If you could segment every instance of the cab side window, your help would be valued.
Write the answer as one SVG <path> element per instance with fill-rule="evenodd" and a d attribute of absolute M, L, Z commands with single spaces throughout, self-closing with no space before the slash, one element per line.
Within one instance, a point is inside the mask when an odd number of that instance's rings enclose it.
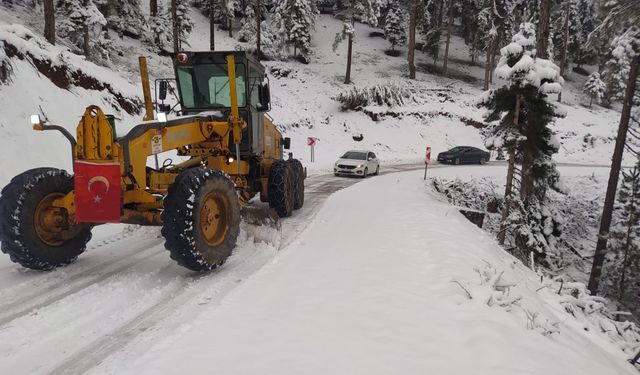
<path fill-rule="evenodd" d="M 374 153 L 372 152 L 371 151 L 370 156 L 372 159 L 376 159 L 376 157 Z"/>
<path fill-rule="evenodd" d="M 250 103 L 253 108 L 257 108 L 260 106 L 259 99 L 259 93 L 258 86 L 263 82 L 264 78 L 264 74 L 262 73 L 252 66 L 250 66 L 249 75 L 249 91 Z"/>

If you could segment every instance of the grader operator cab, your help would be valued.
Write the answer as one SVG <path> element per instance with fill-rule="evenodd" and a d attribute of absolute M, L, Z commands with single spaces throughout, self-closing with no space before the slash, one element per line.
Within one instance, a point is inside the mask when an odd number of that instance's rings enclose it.
<path fill-rule="evenodd" d="M 174 56 L 175 79 L 179 98 L 179 116 L 166 120 L 167 104 L 155 103 L 160 111 L 155 119 L 145 58 L 140 59 L 146 115 L 143 122 L 121 137 L 116 136 L 114 120 L 95 105 L 88 107 L 80 120 L 75 138 L 63 127 L 42 122 L 38 116 L 31 116 L 34 130 L 58 130 L 71 142 L 74 176 L 55 168 L 36 168 L 15 176 L 0 194 L 0 238 L 2 251 L 24 267 L 41 270 L 48 270 L 71 263 L 85 250 L 93 226 L 105 223 L 126 223 L 161 226 L 166 248 L 173 259 L 183 266 L 196 271 L 210 270 L 224 263 L 235 247 L 240 228 L 241 213 L 256 222 L 256 216 L 266 222 L 271 217 L 286 217 L 303 205 L 305 172 L 301 163 L 291 157 L 284 161 L 284 149 L 288 149 L 290 141 L 282 136 L 266 113 L 270 108 L 270 96 L 263 66 L 243 52 L 184 52 Z M 166 162 L 161 166 L 148 167 L 148 157 L 172 150 L 183 159 L 180 163 Z M 270 208 L 252 208 L 248 202 L 257 194 Z M 166 99 L 167 82 L 160 80 L 160 99 Z"/>

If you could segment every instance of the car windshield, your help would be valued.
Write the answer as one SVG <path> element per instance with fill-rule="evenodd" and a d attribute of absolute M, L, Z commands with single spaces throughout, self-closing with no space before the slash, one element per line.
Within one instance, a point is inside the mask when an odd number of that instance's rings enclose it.
<path fill-rule="evenodd" d="M 455 153 L 459 152 L 464 150 L 464 147 L 455 147 L 449 150 L 448 151 L 448 152 Z"/>
<path fill-rule="evenodd" d="M 362 160 L 366 160 L 367 154 L 366 152 L 348 151 L 340 158 L 345 159 L 349 159 Z"/>

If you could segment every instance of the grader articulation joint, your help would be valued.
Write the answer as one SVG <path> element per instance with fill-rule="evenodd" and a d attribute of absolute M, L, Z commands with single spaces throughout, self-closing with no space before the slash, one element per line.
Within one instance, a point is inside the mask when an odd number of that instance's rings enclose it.
<path fill-rule="evenodd" d="M 0 198 L 0 238 L 2 250 L 14 261 L 28 268 L 47 270 L 73 262 L 85 249 L 94 225 L 106 223 L 127 223 L 143 225 L 161 225 L 166 247 L 174 260 L 187 268 L 198 271 L 210 270 L 224 263 L 236 244 L 241 216 L 254 223 L 274 222 L 279 217 L 288 217 L 304 203 L 304 169 L 300 161 L 292 158 L 284 161 L 283 150 L 289 148 L 290 140 L 282 136 L 266 113 L 270 108 L 270 95 L 264 67 L 244 52 L 182 52 L 173 57 L 179 115 L 167 120 L 165 112 L 170 107 L 163 102 L 168 88 L 173 89 L 169 80 L 159 80 L 161 103 L 155 102 L 158 115 L 156 120 L 145 59 L 139 58 L 145 104 L 145 121 L 131 129 L 126 135 L 117 137 L 114 116 L 107 116 L 98 106 L 88 106 L 77 127 L 75 139 L 64 127 L 44 123 L 36 116 L 31 119 L 35 130 L 56 130 L 61 132 L 71 144 L 74 176 L 55 168 L 36 168 L 16 176 L 2 191 Z M 170 161 L 154 168 L 148 166 L 147 160 L 167 151 L 175 151 L 183 160 L 175 165 Z M 261 202 L 268 202 L 269 209 L 254 208 L 247 203 L 259 193 Z"/>

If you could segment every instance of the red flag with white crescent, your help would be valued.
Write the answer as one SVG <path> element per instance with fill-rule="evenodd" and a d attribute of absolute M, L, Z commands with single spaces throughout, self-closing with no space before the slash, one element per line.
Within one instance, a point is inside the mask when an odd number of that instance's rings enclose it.
<path fill-rule="evenodd" d="M 97 223 L 116 223 L 120 222 L 121 212 L 121 197 L 122 191 L 121 186 L 120 167 L 120 163 L 95 163 L 84 161 L 75 161 L 74 166 L 75 203 L 76 211 L 76 221 L 80 222 Z"/>

